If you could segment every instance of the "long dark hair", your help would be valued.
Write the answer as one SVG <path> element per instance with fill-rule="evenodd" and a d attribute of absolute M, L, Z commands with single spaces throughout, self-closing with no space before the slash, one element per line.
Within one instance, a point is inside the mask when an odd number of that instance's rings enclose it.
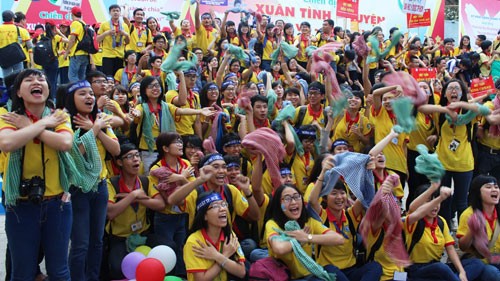
<path fill-rule="evenodd" d="M 208 208 L 203 208 L 199 211 L 197 211 L 190 230 L 189 235 L 199 230 L 208 228 L 208 224 L 206 220 L 205 221 L 205 216 L 208 210 Z M 222 228 L 225 237 L 230 237 L 231 233 L 231 215 L 228 209 L 227 212 L 227 222 L 228 222 L 226 226 Z M 211 191 L 213 192 L 205 192 L 198 194 L 197 201 L 197 203 L 208 196 L 216 192 Z"/>
<path fill-rule="evenodd" d="M 76 116 L 78 113 L 75 103 L 74 96 L 76 90 L 69 92 L 67 90 L 71 84 L 66 84 L 59 88 L 57 92 L 57 107 L 61 109 L 64 108 L 68 113 L 72 117 Z M 90 117 L 92 120 L 96 120 L 98 112 L 98 108 L 96 102 L 91 113 L 90 112 Z M 73 121 L 73 117 L 71 122 L 72 128 L 75 132 L 78 129 Z M 80 130 L 80 135 L 84 135 L 87 131 L 83 129 Z M 60 106 L 63 105 L 63 107 Z"/>
<path fill-rule="evenodd" d="M 221 102 L 221 92 L 219 88 L 216 83 L 210 82 L 206 84 L 205 85 L 200 91 L 200 95 L 199 96 L 200 100 L 200 104 L 202 108 L 206 107 L 210 107 L 209 102 L 207 95 L 208 95 L 208 90 L 210 86 L 214 86 L 215 84 L 219 90 L 219 94 L 217 98 L 216 103 L 218 106 L 222 107 Z"/>
<path fill-rule="evenodd" d="M 178 133 L 174 132 L 162 132 L 164 133 L 160 133 L 156 139 L 156 145 L 158 153 L 158 157 L 157 158 L 149 168 L 153 167 L 156 164 L 164 158 L 165 158 L 166 154 L 166 153 L 163 149 L 164 146 L 169 146 L 177 140 L 182 138 L 181 137 Z"/>
<path fill-rule="evenodd" d="M 194 135 L 186 135 L 182 136 L 183 144 L 183 154 L 185 158 L 186 156 L 186 148 L 188 144 L 192 145 L 194 147 L 198 148 L 202 151 L 203 150 L 201 138 L 197 135 L 193 134 Z"/>
<path fill-rule="evenodd" d="M 332 155 L 329 153 L 325 153 L 318 155 L 314 160 L 314 164 L 311 170 L 310 176 L 308 177 L 307 181 L 307 185 L 316 181 L 321 172 L 322 168 L 322 163 L 325 158 L 330 155 Z"/>
<path fill-rule="evenodd" d="M 52 28 L 55 27 L 50 23 L 46 23 L 45 26 L 45 34 L 48 38 L 53 39 L 55 35 L 53 31 L 52 32 Z"/>
<path fill-rule="evenodd" d="M 472 180 L 469 192 L 468 199 L 469 206 L 470 206 L 475 210 L 479 210 L 483 211 L 483 203 L 481 197 L 481 192 L 480 190 L 483 185 L 488 183 L 492 183 L 498 184 L 498 183 L 495 177 L 487 175 L 478 175 Z M 495 207 L 497 214 L 500 213 L 500 204 L 497 204 Z M 497 223 L 500 223 L 500 215 L 497 218 Z"/>
<path fill-rule="evenodd" d="M 33 69 L 29 68 L 31 69 L 26 69 L 20 72 L 16 77 L 13 84 L 11 93 L 12 107 L 11 111 L 20 114 L 25 114 L 25 109 L 24 100 L 20 97 L 19 97 L 17 93 L 20 89 L 22 83 L 24 79 L 28 78 L 30 76 L 46 77 L 43 71 L 37 69 Z M 53 108 L 53 103 L 48 97 L 46 101 L 46 106 Z M 47 80 L 48 87 L 50 93 L 50 85 Z"/>
<path fill-rule="evenodd" d="M 244 22 L 240 22 L 238 26 L 238 36 L 240 44 L 245 49 L 249 48 L 248 47 L 248 43 L 243 39 L 243 35 L 242 28 L 244 27 L 248 27 L 248 32 L 245 34 L 248 41 L 252 40 L 251 39 L 251 29 L 248 24 L 249 23 Z"/>
<path fill-rule="evenodd" d="M 465 38 L 469 40 L 469 45 L 467 46 L 467 50 L 470 51 L 471 49 L 471 44 L 470 37 L 467 35 L 465 35 L 461 37 L 459 45 L 459 49 L 463 49 L 464 46 L 463 41 Z"/>
<path fill-rule="evenodd" d="M 282 185 L 277 188 L 268 207 L 266 214 L 266 221 L 273 219 L 278 225 L 282 229 L 284 229 L 285 223 L 290 220 L 285 214 L 282 209 L 281 202 L 281 197 L 283 192 L 285 188 L 292 188 L 300 194 L 300 192 L 294 185 Z M 300 217 L 297 221 L 302 229 L 304 227 L 309 218 L 303 198 L 301 198 L 302 209 Z"/>
<path fill-rule="evenodd" d="M 162 84 L 158 78 L 153 76 L 147 76 L 141 81 L 140 86 L 140 94 L 142 103 L 147 103 L 149 99 L 146 93 L 147 87 L 155 81 L 157 81 L 160 85 L 160 90 L 162 94 L 160 94 L 157 100 L 157 102 L 159 105 L 164 98 Z"/>

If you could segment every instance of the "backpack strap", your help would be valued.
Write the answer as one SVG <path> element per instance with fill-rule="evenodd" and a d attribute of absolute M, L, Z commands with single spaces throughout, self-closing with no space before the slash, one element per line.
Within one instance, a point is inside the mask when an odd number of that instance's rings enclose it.
<path fill-rule="evenodd" d="M 110 178 L 110 181 L 114 189 L 116 194 L 120 193 L 119 192 L 119 180 L 120 176 L 118 175 L 119 176 L 114 176 Z"/>
<path fill-rule="evenodd" d="M 147 195 L 149 196 L 148 192 L 149 186 L 149 179 L 148 177 L 143 175 L 140 175 L 138 176 L 141 183 L 143 189 L 146 194 Z"/>
<path fill-rule="evenodd" d="M 411 241 L 409 246 L 408 249 L 408 254 L 410 255 L 413 250 L 415 246 L 421 239 L 425 231 L 425 223 L 423 219 L 422 219 L 418 221 L 414 231 L 411 237 Z M 438 226 L 442 233 L 444 233 L 444 222 L 441 217 L 438 216 L 437 219 Z"/>
<path fill-rule="evenodd" d="M 496 242 L 497 241 L 500 234 L 500 224 L 497 220 L 496 224 L 492 238 L 489 242 L 488 247 L 489 249 L 493 248 Z M 500 46 L 500 43 L 499 44 Z"/>
<path fill-rule="evenodd" d="M 379 250 L 382 245 L 385 233 L 383 229 L 382 228 L 379 236 L 376 241 L 371 248 L 366 260 L 369 261 L 373 261 L 375 253 Z"/>
<path fill-rule="evenodd" d="M 297 121 L 294 125 L 295 128 L 299 128 L 302 124 L 306 113 L 307 107 L 307 106 L 302 105 L 304 106 L 300 106 L 298 116 Z"/>

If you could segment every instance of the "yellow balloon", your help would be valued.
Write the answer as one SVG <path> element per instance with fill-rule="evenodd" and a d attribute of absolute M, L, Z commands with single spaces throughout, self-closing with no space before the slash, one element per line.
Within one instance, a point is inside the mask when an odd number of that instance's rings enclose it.
<path fill-rule="evenodd" d="M 144 254 L 146 256 L 148 255 L 151 250 L 152 249 L 148 246 L 143 245 L 138 247 L 135 250 L 135 252 L 138 252 Z"/>

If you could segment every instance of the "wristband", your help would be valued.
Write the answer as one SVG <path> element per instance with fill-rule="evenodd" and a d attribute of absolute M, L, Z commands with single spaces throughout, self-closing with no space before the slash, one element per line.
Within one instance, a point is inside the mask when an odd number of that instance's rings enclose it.
<path fill-rule="evenodd" d="M 229 259 L 226 257 L 224 261 L 221 263 L 221 267 L 224 268 L 225 266 L 225 265 Z"/>
<path fill-rule="evenodd" d="M 246 194 L 245 196 L 247 199 L 253 197 L 253 192 L 252 192 L 247 196 Z"/>

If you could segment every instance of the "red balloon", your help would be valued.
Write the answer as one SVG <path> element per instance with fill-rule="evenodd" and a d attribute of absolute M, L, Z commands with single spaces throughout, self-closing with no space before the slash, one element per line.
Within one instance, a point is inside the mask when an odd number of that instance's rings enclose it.
<path fill-rule="evenodd" d="M 136 281 L 163 281 L 165 276 L 165 269 L 162 263 L 158 260 L 154 258 L 146 258 L 137 266 L 136 273 Z"/>

